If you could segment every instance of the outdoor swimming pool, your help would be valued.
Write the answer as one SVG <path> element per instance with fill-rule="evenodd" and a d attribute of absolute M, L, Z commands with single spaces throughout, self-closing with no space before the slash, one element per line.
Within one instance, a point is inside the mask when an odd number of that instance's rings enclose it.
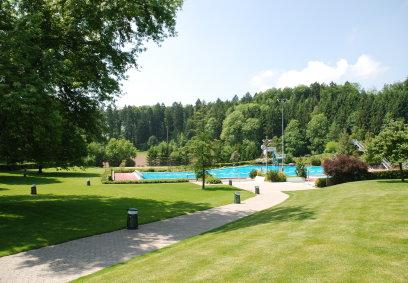
<path fill-rule="evenodd" d="M 220 178 L 248 178 L 250 173 L 253 169 L 257 170 L 261 170 L 265 171 L 266 167 L 263 165 L 246 165 L 248 166 L 225 167 L 208 170 L 209 173 L 214 176 Z M 141 172 L 143 179 L 195 179 L 196 177 L 193 172 Z M 323 168 L 320 166 L 307 166 L 307 172 L 308 176 L 319 177 L 324 175 Z M 292 177 L 296 176 L 296 166 L 284 166 L 284 172 L 288 177 Z M 280 168 L 280 166 L 268 166 L 268 170 L 273 170 L 278 171 Z"/>

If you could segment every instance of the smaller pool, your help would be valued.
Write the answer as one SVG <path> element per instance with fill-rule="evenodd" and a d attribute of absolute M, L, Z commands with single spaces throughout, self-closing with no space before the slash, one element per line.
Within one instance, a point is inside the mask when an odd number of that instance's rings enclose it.
<path fill-rule="evenodd" d="M 227 167 L 217 168 L 209 170 L 208 171 L 210 174 L 218 178 L 249 178 L 249 173 L 253 170 L 259 170 L 266 171 L 266 167 L 263 165 L 245 165 L 247 166 Z M 196 179 L 195 173 L 186 171 L 182 172 L 143 172 L 141 176 L 145 179 Z M 323 168 L 320 166 L 306 166 L 308 176 L 319 177 L 324 175 Z M 296 166 L 284 166 L 284 173 L 289 177 L 296 177 Z M 281 168 L 278 166 L 268 166 L 268 170 L 278 171 Z"/>

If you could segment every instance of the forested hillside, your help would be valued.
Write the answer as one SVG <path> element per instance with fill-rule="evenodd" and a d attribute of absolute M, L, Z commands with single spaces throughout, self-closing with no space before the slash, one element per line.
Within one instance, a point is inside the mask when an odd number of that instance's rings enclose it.
<path fill-rule="evenodd" d="M 139 149 L 145 150 L 164 141 L 172 141 L 168 144 L 163 142 L 155 151 L 165 151 L 168 159 L 174 150 L 179 151 L 193 135 L 195 116 L 198 112 L 204 113 L 206 127 L 212 139 L 216 139 L 222 142 L 224 161 L 229 160 L 232 152 L 237 151 L 241 160 L 253 159 L 260 155 L 259 145 L 265 137 L 273 138 L 274 143 L 278 144 L 281 136 L 281 110 L 283 106 L 286 152 L 291 156 L 298 156 L 311 153 L 316 154 L 326 151 L 347 151 L 347 143 L 351 137 L 364 141 L 369 139 L 378 133 L 385 120 L 401 118 L 408 122 L 408 80 L 393 84 L 387 85 L 380 91 L 367 91 L 352 83 L 326 85 L 315 83 L 309 86 L 299 86 L 294 88 L 272 89 L 252 95 L 248 93 L 241 98 L 235 96 L 232 100 L 211 102 L 207 103 L 199 100 L 193 106 L 175 102 L 171 107 L 160 104 L 152 106 L 127 106 L 122 109 L 108 107 L 106 111 L 107 131 L 107 138 L 123 137 L 131 141 Z M 158 163 L 185 163 L 181 152 L 175 155 L 173 162 L 166 160 Z"/>

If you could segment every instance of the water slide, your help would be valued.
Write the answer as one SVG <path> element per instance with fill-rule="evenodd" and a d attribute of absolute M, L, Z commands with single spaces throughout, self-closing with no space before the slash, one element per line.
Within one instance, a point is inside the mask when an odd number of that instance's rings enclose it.
<path fill-rule="evenodd" d="M 352 143 L 357 147 L 358 151 L 363 152 L 365 152 L 365 146 L 359 141 L 355 139 L 352 139 Z M 392 165 L 388 160 L 384 159 L 382 161 L 382 165 L 388 170 L 392 169 Z"/>

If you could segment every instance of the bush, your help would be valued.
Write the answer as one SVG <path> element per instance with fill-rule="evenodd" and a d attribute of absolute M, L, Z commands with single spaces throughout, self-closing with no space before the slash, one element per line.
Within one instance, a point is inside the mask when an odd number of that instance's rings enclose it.
<path fill-rule="evenodd" d="M 307 177 L 306 166 L 303 160 L 304 159 L 299 158 L 296 163 L 296 175 L 299 177 L 305 178 Z"/>
<path fill-rule="evenodd" d="M 208 184 L 220 184 L 222 183 L 221 180 L 216 177 L 212 176 L 213 175 L 208 175 L 206 178 L 205 182 Z"/>
<path fill-rule="evenodd" d="M 136 163 L 135 163 L 134 159 L 130 158 L 128 159 L 126 159 L 125 164 L 126 167 L 135 167 Z"/>
<path fill-rule="evenodd" d="M 325 151 L 323 152 L 328 153 L 334 153 L 338 152 L 339 148 L 339 146 L 338 142 L 333 141 L 329 141 L 326 145 L 325 147 Z"/>
<path fill-rule="evenodd" d="M 294 163 L 295 161 L 294 157 L 290 154 L 286 154 L 285 157 L 284 161 L 286 164 L 290 163 Z"/>
<path fill-rule="evenodd" d="M 315 186 L 320 188 L 325 187 L 328 185 L 327 182 L 327 178 L 318 178 L 317 180 L 316 178 L 315 185 Z"/>
<path fill-rule="evenodd" d="M 257 176 L 259 176 L 264 177 L 265 175 L 263 171 L 259 170 L 257 170 Z"/>
<path fill-rule="evenodd" d="M 108 182 L 112 181 L 111 174 L 112 174 L 112 170 L 109 168 L 105 168 L 105 169 L 101 176 L 101 182 L 104 184 Z"/>
<path fill-rule="evenodd" d="M 250 171 L 249 176 L 252 180 L 253 179 L 258 175 L 258 171 L 255 169 L 254 169 Z"/>
<path fill-rule="evenodd" d="M 265 180 L 267 181 L 274 182 L 286 182 L 286 175 L 282 172 L 271 171 L 273 170 L 266 172 Z"/>
<path fill-rule="evenodd" d="M 94 166 L 101 167 L 105 159 L 105 149 L 104 145 L 99 143 L 93 142 L 91 142 L 87 147 L 88 154 L 86 158 L 85 159 L 85 164 L 88 166 Z"/>
<path fill-rule="evenodd" d="M 311 165 L 316 166 L 321 166 L 321 160 L 319 158 L 312 156 L 310 160 Z"/>
<path fill-rule="evenodd" d="M 106 157 L 109 162 L 110 166 L 116 166 L 120 165 L 122 161 L 136 156 L 136 149 L 130 141 L 123 139 L 118 139 L 112 138 L 112 140 L 111 138 L 106 146 L 105 151 Z"/>
<path fill-rule="evenodd" d="M 325 174 L 331 177 L 331 183 L 336 184 L 345 182 L 352 181 L 362 180 L 367 178 L 368 172 L 367 165 L 362 161 L 355 157 L 347 155 L 338 155 L 333 158 L 325 160 L 323 164 Z"/>

